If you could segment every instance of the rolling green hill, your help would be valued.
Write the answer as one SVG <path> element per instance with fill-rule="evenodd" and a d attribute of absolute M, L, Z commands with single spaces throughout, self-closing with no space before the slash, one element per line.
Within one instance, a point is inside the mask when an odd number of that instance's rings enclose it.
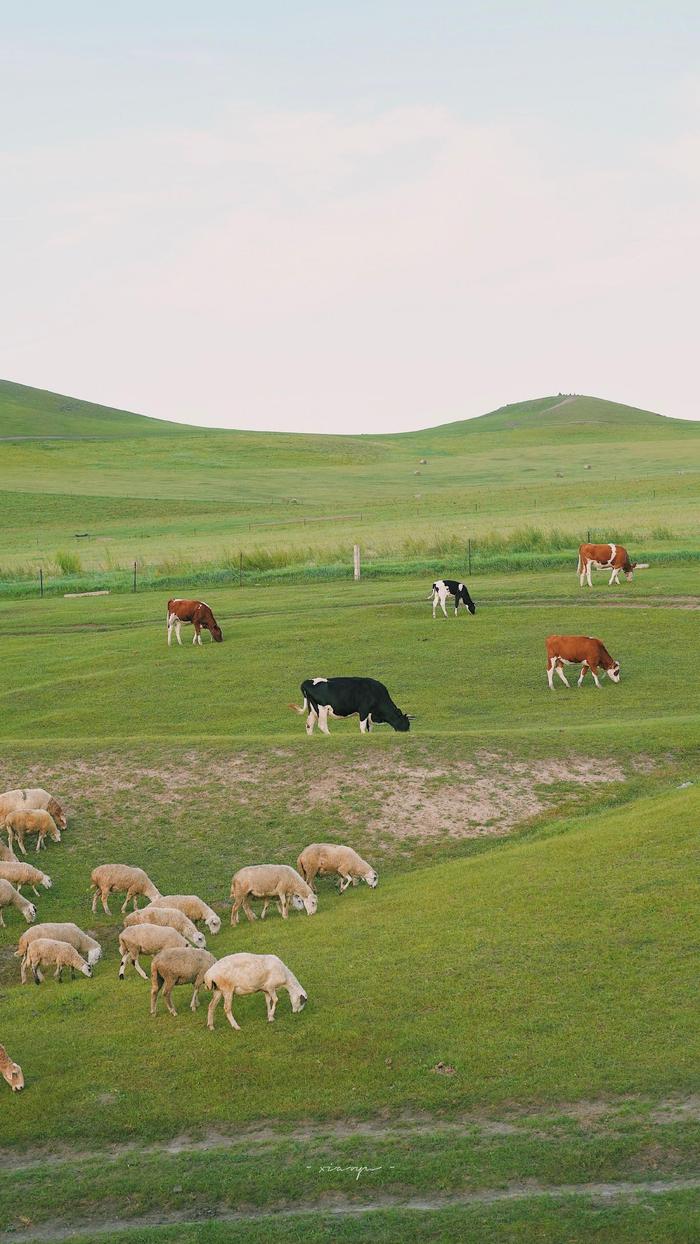
<path fill-rule="evenodd" d="M 694 512 L 700 466 L 700 426 L 593 398 L 554 396 L 509 406 L 475 419 L 395 436 L 332 436 L 197 429 L 145 418 L 6 383 L 0 385 L 0 499 L 6 520 L 0 546 L 0 582 L 11 592 L 35 581 L 41 566 L 50 587 L 126 586 L 135 560 L 143 582 L 207 582 L 238 573 L 240 556 L 249 575 L 287 572 L 326 578 L 348 570 L 353 542 L 361 544 L 365 564 L 445 570 L 446 561 L 463 575 L 466 540 L 472 539 L 475 564 L 518 568 L 525 553 L 555 554 L 552 564 L 568 564 L 586 532 L 636 545 L 639 553 L 655 557 L 698 551 Z"/>

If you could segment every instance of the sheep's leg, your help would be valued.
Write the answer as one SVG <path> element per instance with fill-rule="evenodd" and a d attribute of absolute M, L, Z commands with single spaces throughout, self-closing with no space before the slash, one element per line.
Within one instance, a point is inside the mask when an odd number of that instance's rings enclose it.
<path fill-rule="evenodd" d="M 137 972 L 144 980 L 148 980 L 148 976 L 141 966 L 139 962 L 138 955 L 138 951 L 132 960 L 134 968 Z"/>
<path fill-rule="evenodd" d="M 62 984 L 62 965 L 58 964 L 54 973 L 54 978 Z"/>
<path fill-rule="evenodd" d="M 126 951 L 123 955 L 120 964 L 118 976 L 120 980 L 124 979 L 126 967 L 129 962 L 132 961 L 130 952 Z"/>
<path fill-rule="evenodd" d="M 265 993 L 265 998 L 267 1010 L 267 1016 L 268 1022 L 273 1022 L 275 1017 L 275 1013 L 278 997 L 275 991 L 273 990 Z"/>
<path fill-rule="evenodd" d="M 223 996 L 222 992 L 215 985 L 213 995 L 208 1008 L 207 1017 L 207 1026 L 209 1030 L 214 1030 L 214 1013 Z"/>
<path fill-rule="evenodd" d="M 26 977 L 27 959 L 25 954 L 22 959 L 20 965 L 20 969 L 21 983 L 24 984 L 26 983 Z"/>
<path fill-rule="evenodd" d="M 40 895 L 38 889 L 33 885 L 32 884 L 31 888 L 33 892 L 36 897 L 40 897 Z M 20 889 L 19 885 L 17 888 Z"/>
<path fill-rule="evenodd" d="M 40 833 L 37 837 L 37 842 L 35 850 L 38 854 L 42 846 L 43 841 L 43 837 Z"/>
<path fill-rule="evenodd" d="M 163 997 L 166 1007 L 170 1014 L 176 1017 L 177 1016 L 177 1012 L 172 1000 L 172 989 L 175 981 L 168 982 L 166 981 L 163 988 Z"/>
<path fill-rule="evenodd" d="M 6 927 L 5 922 L 3 916 L 2 908 L 0 908 L 0 927 Z"/>
<path fill-rule="evenodd" d="M 280 894 L 279 898 L 281 913 L 283 919 L 288 919 L 288 896 L 285 894 Z"/>
<path fill-rule="evenodd" d="M 26 855 L 27 853 L 25 846 L 23 833 L 19 833 L 17 836 L 17 842 L 21 851 L 23 855 Z"/>
<path fill-rule="evenodd" d="M 162 978 L 157 974 L 156 979 L 151 978 L 150 1009 L 151 1016 L 155 1016 L 157 1013 L 157 1000 L 159 992 L 164 983 Z"/>
<path fill-rule="evenodd" d="M 339 888 L 339 892 L 342 893 L 347 889 L 351 882 L 352 878 L 348 875 L 339 874 L 341 878 L 341 880 Z"/>
<path fill-rule="evenodd" d="M 262 921 L 265 917 L 270 903 L 270 898 L 265 898 L 260 918 Z"/>
<path fill-rule="evenodd" d="M 44 978 L 38 966 L 33 966 L 33 975 L 35 984 L 39 985 L 43 982 Z"/>
<path fill-rule="evenodd" d="M 243 909 L 247 917 L 250 922 L 254 922 L 257 918 L 250 905 L 248 897 L 242 898 L 242 903 Z"/>
<path fill-rule="evenodd" d="M 110 892 L 108 888 L 106 889 L 103 888 L 101 891 L 101 899 L 104 913 L 111 915 L 107 900 Z"/>
<path fill-rule="evenodd" d="M 239 917 L 238 912 L 241 905 L 241 899 L 236 899 L 232 907 L 231 912 L 231 917 L 230 922 L 232 926 L 239 924 Z"/>
<path fill-rule="evenodd" d="M 195 982 L 193 993 L 190 1005 L 190 1009 L 194 1012 L 199 1008 L 199 992 L 203 982 L 203 976 L 199 976 Z"/>
<path fill-rule="evenodd" d="M 231 1027 L 240 1032 L 240 1027 L 232 1013 L 232 1008 L 233 992 L 224 993 L 224 1011 Z"/>

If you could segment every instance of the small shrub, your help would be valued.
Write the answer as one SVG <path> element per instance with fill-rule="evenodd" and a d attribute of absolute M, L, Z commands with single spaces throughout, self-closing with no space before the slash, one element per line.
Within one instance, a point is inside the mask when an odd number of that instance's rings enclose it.
<path fill-rule="evenodd" d="M 82 569 L 81 561 L 78 555 L 74 553 L 65 551 L 57 551 L 54 558 L 56 566 L 63 575 L 70 575 L 79 574 Z"/>

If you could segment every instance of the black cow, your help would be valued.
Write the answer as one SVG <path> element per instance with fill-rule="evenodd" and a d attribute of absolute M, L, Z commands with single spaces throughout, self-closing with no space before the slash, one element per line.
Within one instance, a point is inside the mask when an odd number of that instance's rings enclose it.
<path fill-rule="evenodd" d="M 436 615 L 436 608 L 438 601 L 446 618 L 447 612 L 445 606 L 447 596 L 451 595 L 455 601 L 454 613 L 456 617 L 460 601 L 467 608 L 470 614 L 475 614 L 476 607 L 464 582 L 453 580 L 436 580 L 432 586 L 432 597 L 433 619 Z"/>
<path fill-rule="evenodd" d="M 399 710 L 392 700 L 385 686 L 377 680 L 359 677 L 326 678 L 307 679 L 301 685 L 304 706 L 290 705 L 293 710 L 302 715 L 307 713 L 306 732 L 311 735 L 317 722 L 321 731 L 328 735 L 328 716 L 334 716 L 343 718 L 359 714 L 361 732 L 369 732 L 373 724 L 384 723 L 391 725 L 396 731 L 407 732 L 410 728 L 410 718 Z"/>

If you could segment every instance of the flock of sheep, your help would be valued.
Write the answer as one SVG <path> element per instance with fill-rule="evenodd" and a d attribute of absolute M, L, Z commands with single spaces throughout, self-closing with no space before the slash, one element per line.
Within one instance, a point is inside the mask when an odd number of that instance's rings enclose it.
<path fill-rule="evenodd" d="M 177 1015 L 171 996 L 175 985 L 192 984 L 191 1010 L 198 1009 L 200 988 L 212 992 L 207 1015 L 207 1028 L 214 1028 L 214 1013 L 222 998 L 228 1023 L 238 1031 L 240 1027 L 232 1013 L 233 996 L 263 992 L 269 1021 L 273 1022 L 280 989 L 288 992 L 293 1012 L 301 1012 L 307 1000 L 306 992 L 289 968 L 274 954 L 234 953 L 218 960 L 207 949 L 202 924 L 215 936 L 221 929 L 221 917 L 196 895 L 163 895 L 143 869 L 124 864 L 106 864 L 96 867 L 91 874 L 92 912 L 96 913 L 98 900 L 106 914 L 111 914 L 108 902 L 110 894 L 125 894 L 121 912 L 125 917 L 119 937 L 119 979 L 123 979 L 129 965 L 147 981 L 139 956 L 151 957 L 150 1014 L 156 1015 L 159 993 L 171 1015 Z M 103 952 L 100 943 L 74 923 L 35 923 L 37 907 L 20 893 L 26 885 L 39 897 L 38 887 L 51 888 L 51 877 L 14 855 L 14 842 L 26 856 L 26 838 L 35 836 L 37 853 L 49 838 L 58 843 L 68 821 L 58 801 L 43 787 L 10 791 L 0 795 L 0 826 L 7 830 L 8 844 L 0 843 L 0 923 L 4 928 L 3 908 L 15 907 L 31 927 L 21 935 L 16 953 L 23 985 L 31 978 L 39 985 L 44 981 L 43 969 L 52 968 L 55 979 L 61 982 L 64 969 L 90 977 Z M 231 925 L 237 925 L 241 907 L 250 921 L 256 920 L 250 900 L 263 900 L 261 920 L 273 902 L 286 920 L 290 907 L 315 915 L 318 902 L 313 880 L 320 875 L 338 875 L 340 892 L 363 879 L 372 889 L 378 884 L 378 873 L 350 847 L 323 843 L 308 845 L 297 859 L 298 868 L 272 864 L 244 867 L 233 876 L 231 886 Z M 0 1045 L 0 1073 L 15 1092 L 24 1087 L 23 1072 Z M 149 901 L 145 907 L 137 906 L 141 896 Z"/>

